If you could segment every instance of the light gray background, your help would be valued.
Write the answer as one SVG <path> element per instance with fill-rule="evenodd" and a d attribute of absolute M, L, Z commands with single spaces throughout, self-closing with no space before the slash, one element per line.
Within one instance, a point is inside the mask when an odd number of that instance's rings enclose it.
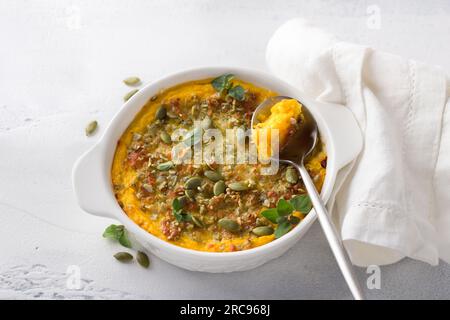
<path fill-rule="evenodd" d="M 95 143 L 110 119 L 121 106 L 122 97 L 129 90 L 120 81 L 127 76 L 138 74 L 146 83 L 173 71 L 203 65 L 227 65 L 265 69 L 264 51 L 267 41 L 276 28 L 289 18 L 301 16 L 335 33 L 341 38 L 432 64 L 442 65 L 450 74 L 450 1 L 359 1 L 229 0 L 225 1 L 203 0 L 191 1 L 58 0 L 48 1 L 0 0 L 0 298 L 142 298 L 309 299 L 313 298 L 346 299 L 351 298 L 317 222 L 295 247 L 279 259 L 252 271 L 229 274 L 209 274 L 184 271 L 153 257 L 150 270 L 144 270 L 135 265 L 122 265 L 113 261 L 111 255 L 120 248 L 101 238 L 102 230 L 112 221 L 90 216 L 78 209 L 73 196 L 70 176 L 73 163 L 80 154 Z M 383 268 L 381 290 L 366 290 L 368 298 L 450 298 L 450 267 L 443 262 L 436 268 L 409 259 Z M 83 281 L 79 290 L 67 286 L 67 268 L 72 265 L 79 267 Z M 375 5 L 380 9 L 381 29 L 371 29 L 367 27 L 369 5 Z M 84 127 L 92 118 L 100 122 L 100 132 L 92 138 L 85 138 Z M 367 276 L 365 270 L 359 269 L 359 277 L 364 286 Z"/>

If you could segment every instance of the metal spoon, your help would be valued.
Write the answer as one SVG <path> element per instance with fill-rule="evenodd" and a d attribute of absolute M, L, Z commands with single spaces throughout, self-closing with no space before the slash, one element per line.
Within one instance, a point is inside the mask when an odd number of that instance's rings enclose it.
<path fill-rule="evenodd" d="M 305 121 L 300 124 L 299 128 L 293 135 L 289 137 L 286 143 L 281 149 L 279 155 L 279 159 L 272 159 L 278 162 L 288 164 L 296 168 L 301 176 L 315 210 L 318 216 L 320 223 L 334 255 L 353 296 L 356 300 L 360 300 L 364 299 L 361 289 L 354 273 L 353 266 L 343 246 L 341 239 L 334 226 L 309 174 L 304 165 L 304 160 L 314 149 L 318 140 L 318 127 L 316 122 L 308 109 L 302 104 L 302 112 Z M 276 103 L 284 99 L 293 99 L 289 97 L 277 96 L 267 99 L 257 107 L 252 116 L 251 125 L 252 131 L 257 123 L 260 115 L 269 115 L 271 107 Z"/>

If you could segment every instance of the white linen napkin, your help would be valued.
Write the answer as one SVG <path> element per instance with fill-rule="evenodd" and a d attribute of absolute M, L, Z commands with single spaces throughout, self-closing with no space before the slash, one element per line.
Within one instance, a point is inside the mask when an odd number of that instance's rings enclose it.
<path fill-rule="evenodd" d="M 391 264 L 407 256 L 436 266 L 440 258 L 450 263 L 450 85 L 445 73 L 440 69 L 369 48 L 339 41 L 333 36 L 310 25 L 302 19 L 294 19 L 281 26 L 269 41 L 266 54 L 267 63 L 272 73 L 316 99 L 344 105 L 353 111 L 364 135 L 364 148 L 358 159 L 340 172 L 329 208 L 353 263 L 360 266 Z"/>

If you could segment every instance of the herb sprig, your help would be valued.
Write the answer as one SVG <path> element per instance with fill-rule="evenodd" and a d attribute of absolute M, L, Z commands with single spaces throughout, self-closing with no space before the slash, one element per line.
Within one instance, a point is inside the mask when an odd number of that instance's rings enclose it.
<path fill-rule="evenodd" d="M 188 222 L 192 221 L 192 217 L 190 214 L 183 212 L 182 207 L 183 207 L 178 198 L 175 198 L 172 203 L 172 210 L 176 220 L 179 222 L 185 221 Z"/>
<path fill-rule="evenodd" d="M 235 76 L 232 74 L 225 74 L 213 79 L 211 83 L 214 89 L 222 95 L 227 96 L 229 96 L 239 101 L 243 101 L 245 98 L 245 89 L 240 85 L 233 86 L 232 80 Z"/>
<path fill-rule="evenodd" d="M 305 195 L 299 195 L 294 197 L 288 201 L 284 199 L 279 199 L 276 208 L 266 209 L 260 214 L 273 223 L 277 224 L 277 227 L 274 233 L 275 234 L 275 238 L 279 238 L 291 230 L 293 226 L 299 223 L 299 219 L 291 214 L 295 211 L 298 211 L 304 214 L 306 214 L 311 210 L 312 206 L 310 199 L 308 195 L 304 194 Z"/>
<path fill-rule="evenodd" d="M 112 224 L 106 228 L 103 234 L 104 239 L 105 238 L 109 238 L 117 241 L 123 246 L 127 248 L 131 248 L 133 246 L 132 245 L 128 237 L 127 232 L 124 226 L 122 225 L 116 225 Z"/>

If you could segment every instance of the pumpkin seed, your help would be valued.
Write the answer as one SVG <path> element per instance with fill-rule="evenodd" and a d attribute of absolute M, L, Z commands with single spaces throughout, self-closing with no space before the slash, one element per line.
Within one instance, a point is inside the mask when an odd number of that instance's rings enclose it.
<path fill-rule="evenodd" d="M 192 221 L 197 227 L 202 228 L 204 227 L 204 225 L 202 221 L 198 218 L 194 216 L 190 217 L 192 218 Z"/>
<path fill-rule="evenodd" d="M 217 172 L 216 171 L 208 170 L 204 172 L 204 175 L 209 179 L 214 182 L 216 182 L 220 180 L 224 180 L 223 176 Z"/>
<path fill-rule="evenodd" d="M 157 165 L 157 169 L 161 171 L 166 171 L 172 168 L 173 168 L 174 164 L 172 161 L 168 161 Z"/>
<path fill-rule="evenodd" d="M 178 118 L 178 115 L 173 112 L 169 110 L 169 111 L 166 112 L 166 116 L 172 119 L 174 119 Z"/>
<path fill-rule="evenodd" d="M 201 125 L 202 129 L 206 130 L 210 128 L 212 124 L 212 120 L 207 116 L 202 120 Z"/>
<path fill-rule="evenodd" d="M 161 105 L 157 110 L 155 114 L 156 119 L 161 120 L 162 120 L 166 117 L 167 113 L 167 108 L 166 110 L 165 106 Z"/>
<path fill-rule="evenodd" d="M 215 196 L 217 196 L 225 192 L 226 186 L 223 180 L 216 182 L 214 185 L 213 191 Z"/>
<path fill-rule="evenodd" d="M 135 94 L 140 90 L 137 89 L 135 89 L 131 91 L 126 94 L 123 99 L 126 102 L 127 101 Z"/>
<path fill-rule="evenodd" d="M 91 122 L 86 126 L 85 130 L 86 136 L 91 136 L 96 130 L 98 126 L 98 125 L 97 121 L 93 121 Z"/>
<path fill-rule="evenodd" d="M 138 251 L 136 257 L 136 259 L 139 264 L 140 265 L 145 268 L 148 268 L 150 264 L 149 258 L 148 258 L 147 254 L 141 251 Z"/>
<path fill-rule="evenodd" d="M 144 183 L 142 186 L 147 192 L 151 193 L 153 192 L 153 188 L 152 185 Z"/>
<path fill-rule="evenodd" d="M 167 132 L 163 131 L 160 133 L 160 137 L 163 142 L 167 144 L 170 144 L 172 142 L 171 137 Z"/>
<path fill-rule="evenodd" d="M 150 101 L 155 101 L 158 97 L 159 96 L 155 95 L 151 97 Z"/>
<path fill-rule="evenodd" d="M 185 194 L 185 196 L 178 197 L 179 205 L 180 203 L 181 207 L 183 207 L 187 204 L 188 200 L 188 198 Z"/>
<path fill-rule="evenodd" d="M 230 183 L 228 186 L 231 190 L 236 191 L 244 191 L 249 189 L 248 184 L 249 183 L 241 182 L 233 182 L 235 183 Z"/>
<path fill-rule="evenodd" d="M 295 216 L 291 215 L 288 220 L 289 220 L 290 223 L 294 225 L 298 224 L 301 221 L 300 218 L 299 218 Z"/>
<path fill-rule="evenodd" d="M 234 233 L 239 231 L 240 229 L 240 225 L 234 220 L 226 218 L 223 218 L 218 221 L 218 225 L 224 229 L 230 232 L 232 232 Z"/>
<path fill-rule="evenodd" d="M 130 85 L 130 86 L 139 84 L 140 82 L 140 78 L 136 77 L 129 77 L 123 80 L 123 81 L 126 85 Z"/>
<path fill-rule="evenodd" d="M 194 189 L 198 188 L 201 184 L 202 182 L 202 178 L 200 177 L 192 177 L 188 179 L 185 184 L 185 189 Z"/>
<path fill-rule="evenodd" d="M 185 191 L 185 195 L 189 200 L 194 201 L 195 201 L 195 191 L 191 189 L 186 189 Z"/>
<path fill-rule="evenodd" d="M 128 262 L 132 260 L 133 258 L 133 257 L 130 253 L 126 252 L 119 252 L 115 254 L 114 257 L 115 258 L 119 261 L 122 262 Z"/>
<path fill-rule="evenodd" d="M 266 226 L 261 226 L 253 229 L 252 232 L 253 233 L 259 237 L 273 234 L 274 230 L 272 227 Z"/>
<path fill-rule="evenodd" d="M 285 177 L 288 183 L 289 182 L 291 184 L 295 184 L 297 183 L 299 178 L 298 173 L 296 169 L 292 167 L 288 167 L 285 174 Z"/>

